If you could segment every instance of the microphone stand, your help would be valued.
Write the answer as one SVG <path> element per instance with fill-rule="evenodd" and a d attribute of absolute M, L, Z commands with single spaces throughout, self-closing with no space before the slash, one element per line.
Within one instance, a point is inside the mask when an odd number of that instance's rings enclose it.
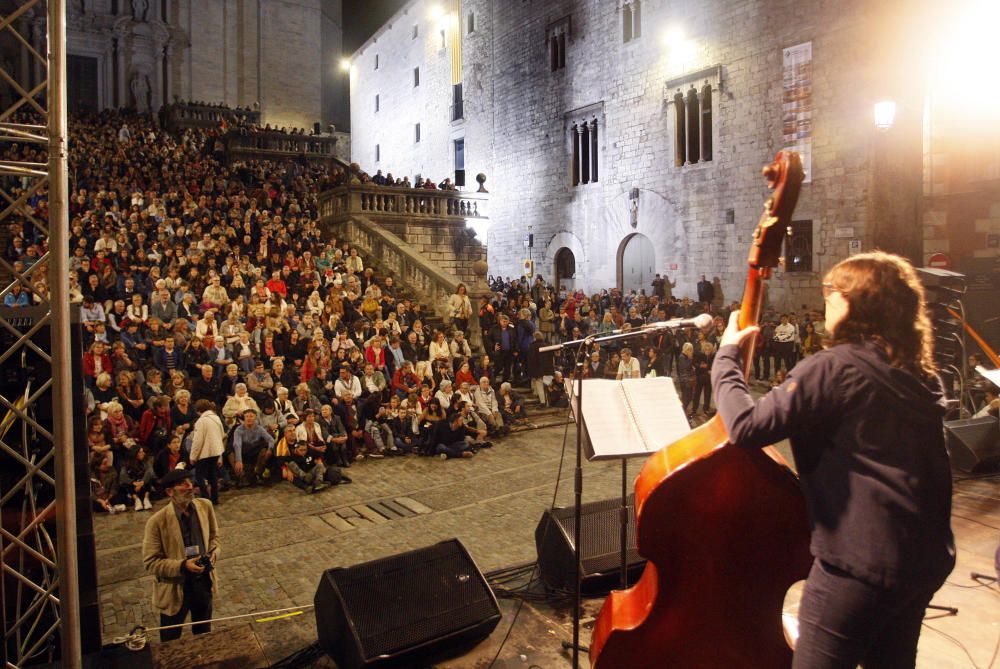
<path fill-rule="evenodd" d="M 673 326 L 649 327 L 603 336 L 589 335 L 582 339 L 541 347 L 538 352 L 547 352 L 578 347 L 575 361 L 576 377 L 576 389 L 573 400 L 576 429 L 576 464 L 574 472 L 574 538 L 575 584 L 573 622 L 573 639 L 571 643 L 563 642 L 563 649 L 572 648 L 572 669 L 579 669 L 579 653 L 582 648 L 579 643 L 582 600 L 581 548 L 582 532 L 582 496 L 583 474 L 582 470 L 583 448 L 582 387 L 585 353 L 591 345 L 630 339 L 654 333 L 661 330 L 674 329 L 687 326 Z M 627 459 L 622 459 L 622 508 L 620 513 L 621 531 L 621 580 L 623 590 L 627 585 L 627 525 L 628 521 L 627 498 Z"/>

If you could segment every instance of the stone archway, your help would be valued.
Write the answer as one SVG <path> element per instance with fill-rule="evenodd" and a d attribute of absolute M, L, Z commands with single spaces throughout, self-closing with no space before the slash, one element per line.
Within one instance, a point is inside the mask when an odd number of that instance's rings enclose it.
<path fill-rule="evenodd" d="M 575 289 L 576 269 L 576 259 L 572 249 L 566 247 L 562 247 L 555 253 L 554 268 L 554 277 L 553 284 L 557 289 L 561 286 L 565 286 L 568 291 Z"/>
<path fill-rule="evenodd" d="M 572 233 L 567 231 L 560 231 L 553 236 L 546 246 L 543 257 L 536 267 L 536 273 L 541 273 L 547 283 L 555 286 L 559 271 L 556 258 L 562 254 L 571 254 L 563 257 L 565 263 L 567 258 L 572 257 L 574 274 L 572 280 L 564 275 L 562 278 L 567 288 L 588 290 L 587 281 L 587 258 L 581 240 Z"/>
<path fill-rule="evenodd" d="M 652 241 L 646 235 L 639 233 L 633 233 L 625 238 L 620 245 L 617 254 L 617 285 L 624 294 L 634 289 L 637 293 L 645 288 L 647 294 L 651 294 L 651 284 L 655 275 L 656 255 Z"/>

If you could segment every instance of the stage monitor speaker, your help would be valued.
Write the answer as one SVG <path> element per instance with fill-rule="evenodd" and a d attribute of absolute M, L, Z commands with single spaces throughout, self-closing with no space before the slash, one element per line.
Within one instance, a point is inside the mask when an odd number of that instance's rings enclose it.
<path fill-rule="evenodd" d="M 585 504 L 581 508 L 581 577 L 583 592 L 590 594 L 608 590 L 620 584 L 621 553 L 620 526 L 621 499 L 613 499 Z M 536 528 L 535 539 L 541 580 L 550 588 L 574 592 L 574 530 L 575 526 L 574 507 L 545 510 Z M 636 546 L 634 496 L 629 496 L 628 502 L 627 550 L 628 582 L 634 584 L 646 562 L 638 553 Z"/>
<path fill-rule="evenodd" d="M 460 652 L 489 636 L 500 621 L 501 615 L 497 601 L 485 578 L 461 542 L 456 538 L 427 547 L 346 568 L 335 568 L 324 572 L 314 599 L 319 642 L 324 651 L 336 662 L 338 669 L 351 669 L 430 665 L 434 661 Z"/>
<path fill-rule="evenodd" d="M 1000 423 L 996 417 L 989 416 L 981 418 L 972 418 L 945 422 L 946 445 L 948 449 L 953 467 L 964 472 L 979 473 L 1000 469 Z"/>

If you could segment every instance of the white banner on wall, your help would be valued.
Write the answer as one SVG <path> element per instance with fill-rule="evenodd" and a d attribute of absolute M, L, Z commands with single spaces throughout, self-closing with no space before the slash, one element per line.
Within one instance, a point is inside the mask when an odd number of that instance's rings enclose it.
<path fill-rule="evenodd" d="M 783 136 L 785 147 L 799 152 L 802 157 L 806 183 L 811 182 L 812 178 L 811 160 L 812 146 L 812 48 L 811 41 L 783 49 L 783 83 L 782 116 Z"/>

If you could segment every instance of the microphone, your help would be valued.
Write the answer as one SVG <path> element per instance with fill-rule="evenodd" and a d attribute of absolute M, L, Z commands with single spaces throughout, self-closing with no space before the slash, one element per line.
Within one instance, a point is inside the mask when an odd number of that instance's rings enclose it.
<path fill-rule="evenodd" d="M 626 332 L 648 331 L 652 330 L 684 328 L 689 327 L 694 327 L 702 330 L 706 330 L 712 326 L 714 321 L 713 317 L 710 314 L 704 313 L 692 318 L 675 319 L 647 324 L 635 329 L 629 330 L 618 329 L 613 331 L 613 334 L 620 334 Z"/>

